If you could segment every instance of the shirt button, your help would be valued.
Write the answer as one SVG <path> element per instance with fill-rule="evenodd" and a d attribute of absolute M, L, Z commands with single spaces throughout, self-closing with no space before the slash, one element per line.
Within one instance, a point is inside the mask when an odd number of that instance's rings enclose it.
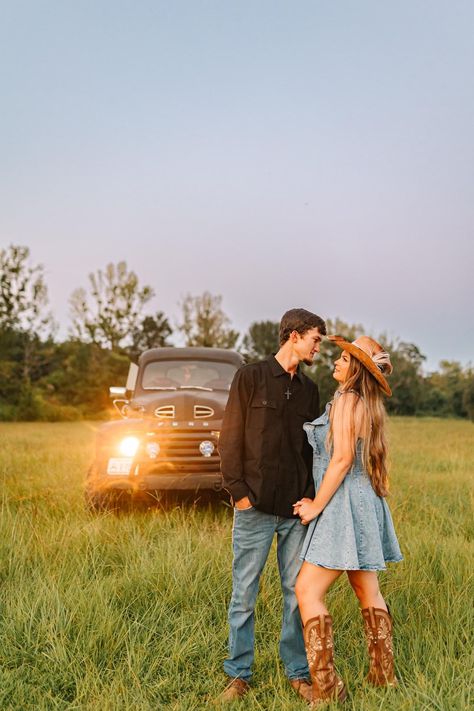
<path fill-rule="evenodd" d="M 262 400 L 262 405 L 266 406 L 267 404 L 267 400 Z"/>

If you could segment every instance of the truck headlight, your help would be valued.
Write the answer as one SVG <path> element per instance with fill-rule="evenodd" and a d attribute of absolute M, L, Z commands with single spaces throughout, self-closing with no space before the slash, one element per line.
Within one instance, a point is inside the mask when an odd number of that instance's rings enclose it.
<path fill-rule="evenodd" d="M 200 443 L 199 448 L 199 449 L 201 453 L 204 457 L 210 457 L 214 451 L 215 447 L 213 443 L 209 440 L 205 440 Z"/>
<path fill-rule="evenodd" d="M 136 437 L 132 436 L 128 436 L 121 441 L 119 446 L 119 450 L 122 455 L 126 457 L 134 457 L 138 449 L 140 444 L 140 440 Z"/>

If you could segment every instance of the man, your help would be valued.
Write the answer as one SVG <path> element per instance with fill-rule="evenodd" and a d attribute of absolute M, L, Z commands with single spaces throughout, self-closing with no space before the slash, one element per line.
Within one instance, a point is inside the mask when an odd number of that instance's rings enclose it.
<path fill-rule="evenodd" d="M 229 656 L 223 664 L 230 681 L 218 700 L 229 701 L 245 696 L 249 688 L 254 654 L 254 612 L 259 582 L 275 533 L 277 537 L 277 554 L 284 606 L 280 645 L 280 655 L 292 687 L 308 701 L 312 697 L 300 618 L 294 588 L 301 563 L 299 556 L 306 530 L 294 513 L 292 504 L 305 497 L 314 498 L 312 474 L 312 451 L 303 429 L 304 422 L 313 420 L 320 414 L 318 387 L 300 371 L 300 362 L 311 365 L 326 331 L 325 322 L 318 316 L 304 309 L 292 309 L 283 315 L 280 325 L 280 347 L 277 353 L 260 362 L 243 366 L 234 376 L 224 417 L 219 445 L 224 485 L 231 495 L 234 505 L 233 546 L 233 590 L 229 610 Z"/>

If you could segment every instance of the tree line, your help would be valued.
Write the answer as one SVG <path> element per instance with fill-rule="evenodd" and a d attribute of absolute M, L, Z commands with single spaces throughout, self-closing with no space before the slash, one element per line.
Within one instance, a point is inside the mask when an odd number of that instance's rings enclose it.
<path fill-rule="evenodd" d="M 148 305 L 155 293 L 151 287 L 141 285 L 136 274 L 128 269 L 125 262 L 112 263 L 88 276 L 88 287 L 73 290 L 70 300 L 71 327 L 68 337 L 59 339 L 57 325 L 50 309 L 44 266 L 31 263 L 29 248 L 13 245 L 0 251 L 0 420 L 68 420 L 110 417 L 109 384 L 124 384 L 130 360 L 136 361 L 143 349 L 173 345 L 172 335 L 179 333 L 187 346 L 235 348 L 244 354 L 248 362 L 263 358 L 278 349 L 278 321 L 254 321 L 245 334 L 238 334 L 222 307 L 222 296 L 205 292 L 200 295 L 186 295 L 179 305 L 180 319 L 174 329 L 163 311 L 149 312 Z M 387 402 L 388 412 L 399 415 L 423 415 L 450 416 L 474 419 L 474 369 L 454 361 L 442 361 L 437 372 L 423 373 L 424 356 L 416 344 L 390 339 L 382 333 L 376 338 L 391 352 L 394 372 L 390 380 L 394 395 Z M 323 403 L 331 399 L 336 385 L 331 372 L 339 349 L 326 340 L 314 365 L 305 371 L 318 382 Z M 339 333 L 352 341 L 364 332 L 363 325 L 346 323 L 337 318 L 327 320 L 329 333 Z"/>

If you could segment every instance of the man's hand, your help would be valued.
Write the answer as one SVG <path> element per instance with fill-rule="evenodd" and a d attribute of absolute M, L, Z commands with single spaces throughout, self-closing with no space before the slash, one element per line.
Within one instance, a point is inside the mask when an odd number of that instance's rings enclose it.
<path fill-rule="evenodd" d="M 252 508 L 252 505 L 248 497 L 245 497 L 235 502 L 235 508 L 239 509 L 240 510 Z"/>
<path fill-rule="evenodd" d="M 295 503 L 293 506 L 294 513 L 300 516 L 301 522 L 304 526 L 308 524 L 321 513 L 319 509 L 316 508 L 312 499 L 308 498 L 303 498 Z"/>

